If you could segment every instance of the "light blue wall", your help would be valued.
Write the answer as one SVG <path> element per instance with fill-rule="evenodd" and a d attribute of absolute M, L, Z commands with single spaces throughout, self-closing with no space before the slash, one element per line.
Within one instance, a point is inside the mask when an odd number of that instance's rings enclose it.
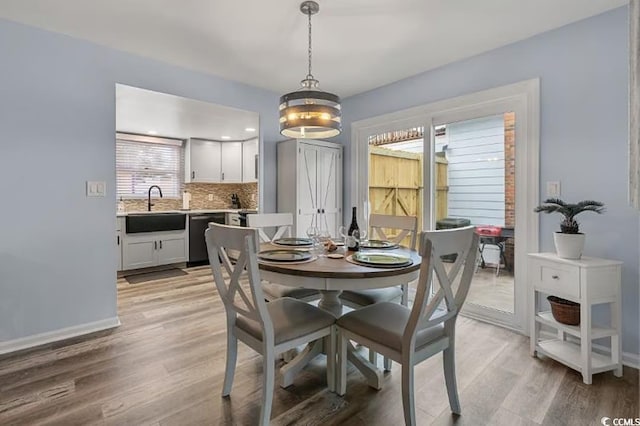
<path fill-rule="evenodd" d="M 113 248 L 115 200 L 109 196 L 103 199 L 89 199 L 84 196 L 85 180 L 106 180 L 111 192 L 115 181 L 114 160 L 115 82 L 260 112 L 262 137 L 265 142 L 264 165 L 265 211 L 275 211 L 275 141 L 280 140 L 277 127 L 277 94 L 99 46 L 72 38 L 0 19 L 0 194 L 3 201 L 0 218 L 0 342 L 107 318 L 116 315 L 115 256 Z M 609 208 L 605 216 L 583 216 L 583 228 L 588 233 L 587 253 L 624 260 L 624 351 L 638 353 L 639 215 L 626 204 L 627 172 L 627 12 L 625 7 L 533 38 L 431 71 L 343 101 L 345 131 L 339 139 L 345 144 L 345 207 L 350 206 L 350 123 L 360 119 L 540 76 L 541 80 L 541 182 L 561 179 L 563 196 L 572 199 L 592 198 L 604 201 Z M 557 218 L 543 217 L 541 223 L 541 249 L 550 250 Z"/>
<path fill-rule="evenodd" d="M 117 51 L 66 36 L 0 20 L 0 196 L 2 200 L 0 217 L 0 343 L 23 337 L 113 317 L 116 313 L 116 285 L 114 238 L 116 205 L 113 194 L 115 182 L 115 84 L 120 83 L 258 112 L 261 120 L 261 135 L 265 141 L 264 160 L 265 211 L 275 211 L 275 141 L 280 139 L 277 126 L 278 94 Z M 90 199 L 85 196 L 85 180 L 103 180 L 107 182 L 107 197 Z"/>
<path fill-rule="evenodd" d="M 628 9 L 624 7 L 496 50 L 433 70 L 345 100 L 343 104 L 344 118 L 345 170 L 350 170 L 350 122 L 537 77 L 541 79 L 541 106 L 540 173 L 541 189 L 546 181 L 562 181 L 562 197 L 569 200 L 592 199 L 604 201 L 608 209 L 604 216 L 584 214 L 580 217 L 583 229 L 587 233 L 586 254 L 623 260 L 623 341 L 624 351 L 639 354 L 639 268 L 638 213 L 627 204 L 628 84 Z M 546 216 L 541 218 L 541 250 L 553 251 L 552 233 L 557 229 L 558 217 Z M 350 174 L 345 172 L 345 207 L 350 206 Z M 401 66 L 399 58 L 389 58 Z"/>

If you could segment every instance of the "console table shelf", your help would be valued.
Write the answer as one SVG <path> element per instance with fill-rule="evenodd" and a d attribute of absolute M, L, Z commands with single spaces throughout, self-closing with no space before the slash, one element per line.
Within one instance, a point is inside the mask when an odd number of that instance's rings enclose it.
<path fill-rule="evenodd" d="M 529 255 L 531 306 L 531 334 L 530 349 L 532 356 L 543 354 L 564 364 L 582 373 L 584 383 L 591 384 L 593 374 L 612 370 L 619 378 L 622 374 L 621 349 L 621 294 L 620 296 L 622 262 L 610 260 L 585 257 L 578 260 L 561 259 L 552 253 L 535 253 Z M 546 295 L 553 295 L 580 303 L 580 325 L 575 326 L 563 324 L 554 319 L 551 312 L 541 307 L 541 298 Z M 597 304 L 610 304 L 610 325 L 593 325 L 592 320 L 592 307 Z M 610 355 L 604 355 L 593 351 L 592 346 L 593 339 L 610 338 Z M 555 338 L 541 337 L 541 326 L 554 329 Z"/>

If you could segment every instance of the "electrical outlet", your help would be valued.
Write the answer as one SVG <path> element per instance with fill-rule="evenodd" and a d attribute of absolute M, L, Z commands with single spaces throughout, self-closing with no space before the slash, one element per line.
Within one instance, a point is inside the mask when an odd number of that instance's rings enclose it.
<path fill-rule="evenodd" d="M 559 198 L 560 196 L 560 182 L 558 181 L 548 181 L 547 183 L 546 196 L 550 198 Z"/>
<path fill-rule="evenodd" d="M 208 201 L 213 201 L 213 194 L 208 194 Z"/>
<path fill-rule="evenodd" d="M 86 181 L 86 195 L 89 197 L 105 197 L 106 191 L 106 182 L 102 181 Z"/>

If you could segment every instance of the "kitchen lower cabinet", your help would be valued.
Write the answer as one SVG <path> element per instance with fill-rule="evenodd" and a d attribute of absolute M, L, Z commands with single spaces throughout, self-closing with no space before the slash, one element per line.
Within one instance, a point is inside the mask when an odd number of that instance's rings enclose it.
<path fill-rule="evenodd" d="M 116 231 L 116 245 L 117 267 L 117 271 L 121 271 L 123 266 L 122 261 L 122 233 L 119 229 L 118 231 Z"/>
<path fill-rule="evenodd" d="M 119 217 L 116 217 L 116 251 L 117 267 L 117 271 L 121 271 L 123 268 L 122 255 L 123 231 L 122 233 L 123 225 L 123 218 Z"/>
<path fill-rule="evenodd" d="M 135 237 L 126 239 L 123 248 L 123 269 L 126 270 L 157 266 L 157 242 L 154 237 L 149 239 L 137 236 Z"/>
<path fill-rule="evenodd" d="M 159 240 L 158 245 L 158 264 L 162 265 L 183 262 L 187 262 L 186 249 L 186 240 L 184 235 L 180 236 L 172 237 L 166 237 Z"/>
<path fill-rule="evenodd" d="M 187 262 L 187 245 L 186 232 L 162 232 L 129 234 L 125 234 L 122 255 L 123 270 L 130 270 L 183 262 Z"/>

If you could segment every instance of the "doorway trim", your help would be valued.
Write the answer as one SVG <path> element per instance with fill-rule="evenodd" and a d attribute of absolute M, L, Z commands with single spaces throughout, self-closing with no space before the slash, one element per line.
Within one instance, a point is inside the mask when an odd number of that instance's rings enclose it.
<path fill-rule="evenodd" d="M 515 288 L 515 306 L 513 319 L 508 321 L 498 315 L 489 318 L 477 315 L 472 309 L 467 309 L 468 316 L 496 323 L 528 335 L 528 286 L 527 253 L 539 251 L 539 216 L 532 210 L 538 205 L 539 187 L 540 80 L 537 78 L 427 104 L 353 122 L 351 126 L 351 206 L 362 206 L 368 198 L 368 179 L 359 179 L 369 175 L 368 148 L 369 135 L 423 126 L 424 132 L 425 150 L 424 175 L 429 177 L 429 186 L 425 185 L 423 205 L 425 212 L 431 212 L 433 188 L 433 171 L 430 166 L 433 155 L 432 149 L 434 137 L 433 132 L 435 125 L 447 122 L 466 120 L 507 111 L 514 111 L 516 118 L 516 220 L 515 237 L 518 242 L 515 249 L 515 256 L 517 268 L 517 284 Z M 433 215 L 429 214 L 423 229 L 433 229 Z"/>

